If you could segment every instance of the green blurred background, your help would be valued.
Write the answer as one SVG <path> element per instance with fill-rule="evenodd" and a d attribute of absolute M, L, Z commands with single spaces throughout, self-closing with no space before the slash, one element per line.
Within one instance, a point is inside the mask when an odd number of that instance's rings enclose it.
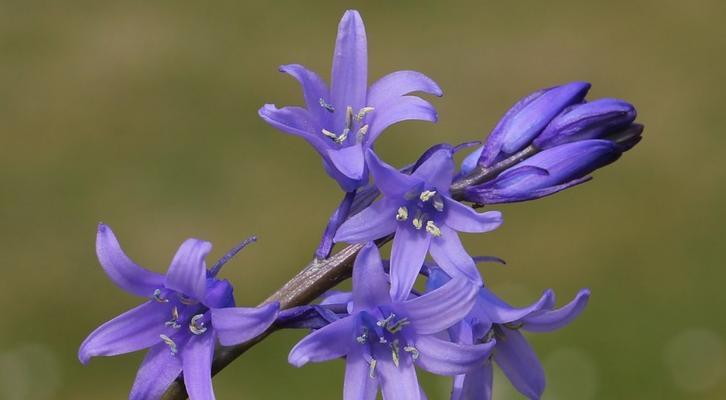
<path fill-rule="evenodd" d="M 317 155 L 303 141 L 277 132 L 257 118 L 256 109 L 267 101 L 282 105 L 302 103 L 302 96 L 295 81 L 277 72 L 278 65 L 298 61 L 328 76 L 337 23 L 345 8 L 360 8 L 369 34 L 370 81 L 397 69 L 421 70 L 441 83 L 446 95 L 433 101 L 440 113 L 440 123 L 406 122 L 393 127 L 379 140 L 379 151 L 388 162 L 403 166 L 433 143 L 482 139 L 515 100 L 536 89 L 577 79 L 593 82 L 591 97 L 621 97 L 634 103 L 646 128 L 644 141 L 616 164 L 596 174 L 595 181 L 544 200 L 502 207 L 506 222 L 496 233 L 465 237 L 471 253 L 505 257 L 509 266 L 482 265 L 489 286 L 516 305 L 524 305 L 547 288 L 556 289 L 560 305 L 585 286 L 594 292 L 588 309 L 573 325 L 552 334 L 529 335 L 549 375 L 545 399 L 721 399 L 726 388 L 724 264 L 719 257 L 724 234 L 724 72 L 726 68 L 726 3 L 720 0 L 612 1 L 466 1 L 188 2 L 0 1 L 0 248 L 2 252 L 0 343 L 0 399 L 113 399 L 126 397 L 142 354 L 95 359 L 85 368 L 75 359 L 78 345 L 97 325 L 140 302 L 117 289 L 103 273 L 93 253 L 97 221 L 112 225 L 129 255 L 144 266 L 164 272 L 179 243 L 191 236 L 214 242 L 214 259 L 247 235 L 257 234 L 260 240 L 230 263 L 222 275 L 234 281 L 239 304 L 256 304 L 299 270 L 310 258 L 326 219 L 341 197 L 337 187 L 323 172 Z M 220 399 L 332 399 L 341 397 L 343 362 L 311 365 L 297 371 L 286 363 L 287 352 L 304 332 L 279 332 L 215 378 L 216 393 Z M 449 381 L 425 375 L 425 386 L 431 399 L 445 399 Z M 496 375 L 496 399 L 520 398 L 501 375 Z"/>

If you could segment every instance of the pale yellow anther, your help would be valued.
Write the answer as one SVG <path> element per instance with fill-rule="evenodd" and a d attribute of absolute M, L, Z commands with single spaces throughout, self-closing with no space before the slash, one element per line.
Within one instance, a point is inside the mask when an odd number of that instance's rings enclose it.
<path fill-rule="evenodd" d="M 371 379 L 375 379 L 375 369 L 377 364 L 377 360 L 375 359 L 371 359 L 369 367 L 369 376 Z"/>
<path fill-rule="evenodd" d="M 174 356 L 176 355 L 178 350 L 176 344 L 172 339 L 167 336 L 163 334 L 158 335 L 162 341 L 168 346 L 169 346 L 171 352 Z"/>
<path fill-rule="evenodd" d="M 372 107 L 364 107 L 360 109 L 358 113 L 355 117 L 355 119 L 359 121 L 363 119 L 367 113 L 374 111 L 374 108 Z"/>
<path fill-rule="evenodd" d="M 442 236 L 441 235 L 441 230 L 436 226 L 434 222 L 430 220 L 430 221 L 427 222 L 426 227 L 426 231 L 436 237 Z"/>
<path fill-rule="evenodd" d="M 408 219 L 408 209 L 405 207 L 399 207 L 398 212 L 397 210 L 396 220 L 399 221 L 404 221 Z"/>
<path fill-rule="evenodd" d="M 347 106 L 346 110 L 345 121 L 345 127 L 348 129 L 352 129 L 352 125 L 354 117 L 353 112 L 353 110 L 351 106 Z"/>
<path fill-rule="evenodd" d="M 348 128 L 345 128 L 340 136 L 335 139 L 335 142 L 340 144 L 346 140 L 350 131 Z"/>
<path fill-rule="evenodd" d="M 364 136 L 368 132 L 369 128 L 369 126 L 370 125 L 366 124 L 359 129 L 357 134 L 360 136 Z"/>
<path fill-rule="evenodd" d="M 436 191 L 431 191 L 427 190 L 423 192 L 422 192 L 419 197 L 421 200 L 421 201 L 425 202 L 432 198 L 436 193 Z"/>
<path fill-rule="evenodd" d="M 400 367 L 399 366 L 400 360 L 399 355 L 400 349 L 398 340 L 395 340 L 395 341 L 391 343 L 392 356 L 392 360 L 396 368 Z"/>
<path fill-rule="evenodd" d="M 412 225 L 418 230 L 419 230 L 423 227 L 423 223 L 421 218 L 417 217 L 412 220 Z"/>
<path fill-rule="evenodd" d="M 332 139 L 337 140 L 337 135 L 332 132 L 329 131 L 325 129 L 322 129 L 322 134 Z"/>

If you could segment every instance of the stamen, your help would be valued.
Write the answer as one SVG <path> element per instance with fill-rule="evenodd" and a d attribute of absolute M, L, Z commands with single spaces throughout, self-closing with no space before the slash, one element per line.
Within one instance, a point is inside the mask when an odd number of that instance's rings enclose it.
<path fill-rule="evenodd" d="M 364 328 L 362 333 L 360 336 L 356 337 L 356 341 L 360 344 L 364 344 L 367 343 L 369 335 L 368 329 Z"/>
<path fill-rule="evenodd" d="M 400 363 L 400 359 L 399 355 L 400 349 L 398 340 L 395 340 L 395 341 L 391 343 L 392 357 L 393 362 L 396 368 L 398 368 Z"/>
<path fill-rule="evenodd" d="M 160 289 L 156 289 L 153 293 L 152 298 L 156 301 L 160 303 L 166 303 L 170 300 L 161 297 L 161 291 Z"/>
<path fill-rule="evenodd" d="M 390 321 L 397 316 L 393 313 L 392 312 L 389 316 L 382 320 L 377 321 L 377 323 L 376 323 L 379 327 L 383 327 L 387 326 Z"/>
<path fill-rule="evenodd" d="M 203 322 L 199 321 L 202 317 L 203 319 L 203 314 L 197 314 L 191 318 L 191 322 L 190 323 L 189 328 L 192 333 L 196 335 L 200 335 L 207 331 L 207 328 L 205 327 Z"/>
<path fill-rule="evenodd" d="M 362 107 L 354 118 L 358 121 L 360 121 L 364 118 L 367 113 L 374 111 L 374 108 L 372 107 Z"/>
<path fill-rule="evenodd" d="M 405 326 L 410 324 L 410 321 L 406 318 L 402 318 L 391 325 L 387 325 L 386 328 L 389 332 L 394 334 L 402 330 Z"/>
<path fill-rule="evenodd" d="M 371 379 L 375 379 L 375 369 L 377 364 L 377 360 L 375 359 L 371 359 L 369 367 L 369 376 Z"/>
<path fill-rule="evenodd" d="M 367 125 L 364 125 L 358 130 L 356 138 L 358 143 L 362 142 L 362 141 L 364 137 L 367 133 L 369 129 L 369 125 L 365 124 Z"/>
<path fill-rule="evenodd" d="M 337 135 L 325 129 L 322 129 L 322 134 L 334 140 L 337 140 Z"/>
<path fill-rule="evenodd" d="M 347 106 L 346 110 L 345 121 L 345 128 L 349 130 L 351 130 L 354 116 L 353 115 L 353 110 L 351 106 Z"/>
<path fill-rule="evenodd" d="M 521 329 L 524 325 L 524 323 L 520 321 L 518 322 L 513 322 L 502 324 L 507 328 L 513 330 L 517 330 Z"/>
<path fill-rule="evenodd" d="M 396 219 L 398 221 L 406 221 L 408 218 L 408 210 L 406 207 L 402 206 L 401 208 L 400 206 L 397 212 Z"/>
<path fill-rule="evenodd" d="M 321 97 L 319 100 L 319 103 L 321 107 L 322 107 L 331 113 L 335 111 L 335 109 L 332 105 L 328 103 Z"/>
<path fill-rule="evenodd" d="M 438 194 L 434 196 L 433 203 L 434 208 L 439 212 L 442 212 L 444 209 L 444 203 L 443 198 L 439 195 Z"/>
<path fill-rule="evenodd" d="M 172 339 L 167 336 L 163 334 L 159 335 L 162 341 L 170 347 L 171 354 L 174 356 L 176 355 L 178 350 L 176 344 Z"/>
<path fill-rule="evenodd" d="M 406 352 L 410 353 L 414 361 L 418 359 L 420 355 L 419 351 L 414 347 L 412 346 L 405 346 L 403 350 Z"/>
<path fill-rule="evenodd" d="M 426 231 L 436 237 L 440 237 L 441 235 L 441 230 L 437 227 L 433 221 L 429 220 L 426 225 Z"/>
<path fill-rule="evenodd" d="M 178 297 L 180 302 L 183 304 L 188 305 L 193 305 L 198 303 L 199 302 L 189 297 L 185 296 L 181 294 L 177 294 Z"/>
<path fill-rule="evenodd" d="M 182 326 L 177 323 L 179 319 L 179 314 L 178 309 L 175 305 L 172 310 L 172 319 L 169 321 L 165 322 L 165 326 L 170 327 L 176 329 L 180 328 Z"/>
<path fill-rule="evenodd" d="M 345 128 L 343 131 L 343 133 L 335 139 L 335 142 L 339 144 L 345 141 L 347 138 L 350 131 L 350 129 L 349 128 Z"/>
<path fill-rule="evenodd" d="M 421 192 L 420 197 L 419 195 L 421 201 L 425 202 L 427 201 L 437 193 L 436 191 L 431 191 L 427 190 L 423 192 Z"/>

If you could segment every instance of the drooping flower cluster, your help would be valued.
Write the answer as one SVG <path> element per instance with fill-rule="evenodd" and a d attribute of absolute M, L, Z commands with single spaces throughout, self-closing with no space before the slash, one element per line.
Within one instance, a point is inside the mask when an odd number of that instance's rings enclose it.
<path fill-rule="evenodd" d="M 125 255 L 111 229 L 99 224 L 96 249 L 100 263 L 113 282 L 128 293 L 147 298 L 145 303 L 100 326 L 82 343 L 78 356 L 84 365 L 93 356 L 107 356 L 149 349 L 130 392 L 130 399 L 159 399 L 174 380 L 182 380 L 192 400 L 214 399 L 211 378 L 215 347 L 244 343 L 274 329 L 301 328 L 312 330 L 289 353 L 289 362 L 295 366 L 345 357 L 344 400 L 374 400 L 380 390 L 384 399 L 425 399 L 417 379 L 416 366 L 432 373 L 452 377 L 452 400 L 485 400 L 491 398 L 493 362 L 499 366 L 515 388 L 530 399 L 539 399 L 545 388 L 544 372 L 522 332 L 547 332 L 563 327 L 583 311 L 591 293 L 583 288 L 572 302 L 556 310 L 553 291 L 547 290 L 537 302 L 525 308 L 514 308 L 496 296 L 486 285 L 475 263 L 499 260 L 493 257 L 472 257 L 463 246 L 458 233 L 487 233 L 501 226 L 503 216 L 497 211 L 476 212 L 480 206 L 537 199 L 587 181 L 591 172 L 616 160 L 639 141 L 643 126 L 635 123 L 635 107 L 619 99 L 584 100 L 590 85 L 579 81 L 538 91 L 515 103 L 493 130 L 483 146 L 471 153 L 457 170 L 453 154 L 470 146 L 434 145 L 414 163 L 399 170 L 382 161 L 374 151 L 373 142 L 389 125 L 406 120 L 436 121 L 436 111 L 430 103 L 409 93 L 421 92 L 441 97 L 442 91 L 434 81 L 417 71 L 396 71 L 367 87 L 367 39 L 362 20 L 357 11 L 347 11 L 340 22 L 333 60 L 330 89 L 318 75 L 295 63 L 279 68 L 301 83 L 306 108 L 263 105 L 258 114 L 273 127 L 307 140 L 322 157 L 324 169 L 346 193 L 331 216 L 317 250 L 313 271 L 328 257 L 335 242 L 361 246 L 352 270 L 353 292 L 326 291 L 319 303 L 281 310 L 276 301 L 253 308 L 235 308 L 231 283 L 217 278 L 220 268 L 248 242 L 243 242 L 208 270 L 204 261 L 212 244 L 194 238 L 182 243 L 165 276 L 140 267 Z M 378 246 L 392 239 L 390 262 L 382 260 Z M 333 288 L 327 281 L 310 282 L 322 291 Z M 414 288 L 420 276 L 427 281 L 423 293 Z"/>

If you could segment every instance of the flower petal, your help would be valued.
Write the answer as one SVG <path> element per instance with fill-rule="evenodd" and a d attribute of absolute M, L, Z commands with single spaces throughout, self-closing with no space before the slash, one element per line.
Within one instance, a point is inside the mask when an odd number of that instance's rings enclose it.
<path fill-rule="evenodd" d="M 476 299 L 477 287 L 468 280 L 463 278 L 455 278 L 439 288 L 411 300 L 404 302 L 405 314 L 411 321 L 417 333 L 424 335 L 433 334 L 445 330 L 463 319 L 471 309 Z"/>
<path fill-rule="evenodd" d="M 326 152 L 331 146 L 324 138 L 321 132 L 316 131 L 317 128 L 311 119 L 308 111 L 299 107 L 285 107 L 278 109 L 274 104 L 266 104 L 258 110 L 258 115 L 266 122 L 275 128 L 289 134 L 303 138 L 323 157 L 327 157 Z"/>
<path fill-rule="evenodd" d="M 160 343 L 150 348 L 141 365 L 137 373 L 135 381 L 129 395 L 129 400 L 139 400 L 156 399 L 161 397 L 172 382 L 178 377 L 182 370 L 180 358 L 172 354 L 168 346 L 164 343 Z"/>
<path fill-rule="evenodd" d="M 433 238 L 431 242 L 430 251 L 431 255 L 439 267 L 445 271 L 449 276 L 456 277 L 464 277 L 470 280 L 474 284 L 480 286 L 482 282 L 481 276 L 472 257 L 465 250 L 456 231 L 446 226 L 441 226 L 441 236 Z"/>
<path fill-rule="evenodd" d="M 368 92 L 368 96 L 367 105 L 376 108 L 391 101 L 397 100 L 402 96 L 415 92 L 422 92 L 434 95 L 439 97 L 444 94 L 436 82 L 422 73 L 415 71 L 404 70 L 391 73 L 381 78 L 371 86 Z"/>
<path fill-rule="evenodd" d="M 531 399 L 539 399 L 544 391 L 545 383 L 545 378 L 543 369 L 536 355 L 522 334 L 518 331 L 509 329 L 504 327 L 499 327 L 504 333 L 504 337 L 499 339 L 494 354 L 494 359 L 515 388 L 522 394 Z"/>
<path fill-rule="evenodd" d="M 346 177 L 354 181 L 358 181 L 363 179 L 365 175 L 365 160 L 362 146 L 359 144 L 355 144 L 350 146 L 337 148 L 330 148 L 326 150 L 326 154 L 332 165 L 336 169 Z"/>
<path fill-rule="evenodd" d="M 423 181 L 410 175 L 403 174 L 396 169 L 380 160 L 380 159 L 372 150 L 368 150 L 366 154 L 366 159 L 369 170 L 375 181 L 375 184 L 384 195 L 392 199 L 399 197 L 417 185 L 422 185 Z"/>
<path fill-rule="evenodd" d="M 91 333 L 80 346 L 78 357 L 82 364 L 86 364 L 93 356 L 110 356 L 132 352 L 147 348 L 160 342 L 159 335 L 165 333 L 172 334 L 164 324 L 171 316 L 169 309 L 153 301 L 149 301 L 116 317 L 102 325 Z"/>
<path fill-rule="evenodd" d="M 419 120 L 423 121 L 436 122 L 438 117 L 435 107 L 425 100 L 415 96 L 402 96 L 383 104 L 377 106 L 371 115 L 369 125 L 369 130 L 365 137 L 365 142 L 370 146 L 384 130 L 390 126 L 399 122 L 410 120 Z"/>
<path fill-rule="evenodd" d="M 318 126 L 323 127 L 329 125 L 330 113 L 319 103 L 322 98 L 326 103 L 331 101 L 327 85 L 319 75 L 299 64 L 289 64 L 280 66 L 279 71 L 290 75 L 299 81 L 302 88 L 305 101 L 310 116 L 317 120 Z"/>
<path fill-rule="evenodd" d="M 520 308 L 516 308 L 511 306 L 499 298 L 491 291 L 487 287 L 482 287 L 479 292 L 478 300 L 474 310 L 478 313 L 483 313 L 486 319 L 498 324 L 504 324 L 518 321 L 532 314 L 538 315 L 544 310 L 549 310 L 554 306 L 555 302 L 554 291 L 547 289 L 538 301 L 526 307 Z"/>
<path fill-rule="evenodd" d="M 378 383 L 376 379 L 370 377 L 370 368 L 368 362 L 364 359 L 363 352 L 364 346 L 354 346 L 346 358 L 346 364 L 344 384 L 344 400 L 375 400 L 378 387 Z"/>
<path fill-rule="evenodd" d="M 491 360 L 487 359 L 482 364 L 472 368 L 466 375 L 459 375 L 454 378 L 454 387 L 452 391 L 452 395 L 451 400 L 492 400 L 493 374 L 493 370 Z"/>
<path fill-rule="evenodd" d="M 211 329 L 201 335 L 192 335 L 184 346 L 181 353 L 183 368 L 183 374 L 185 386 L 190 399 L 199 400 L 214 400 L 215 396 L 212 387 L 211 368 L 215 345 L 215 335 Z"/>
<path fill-rule="evenodd" d="M 353 312 L 365 309 L 371 309 L 383 304 L 390 303 L 390 298 L 388 292 L 388 282 L 382 265 L 380 253 L 377 246 L 373 242 L 369 242 L 360 251 L 355 261 L 353 268 Z"/>
<path fill-rule="evenodd" d="M 334 238 L 334 242 L 359 243 L 374 240 L 387 235 L 395 231 L 397 223 L 395 218 L 396 212 L 396 205 L 390 200 L 383 198 L 347 220 L 339 227 Z"/>
<path fill-rule="evenodd" d="M 96 251 L 100 263 L 111 280 L 119 287 L 128 292 L 139 296 L 148 297 L 152 295 L 154 291 L 162 286 L 164 282 L 163 275 L 149 271 L 139 266 L 126 256 L 111 228 L 101 222 L 98 226 L 96 245 Z"/>
<path fill-rule="evenodd" d="M 493 340 L 487 343 L 471 345 L 454 343 L 446 340 L 439 339 L 431 335 L 419 335 L 415 340 L 415 347 L 420 353 L 420 358 L 416 361 L 417 365 L 432 373 L 440 375 L 451 376 L 465 373 L 477 365 L 483 363 L 489 356 L 496 342 Z"/>
<path fill-rule="evenodd" d="M 221 280 L 214 278 L 207 278 L 207 285 L 205 297 L 202 301 L 203 304 L 209 308 L 215 308 L 234 307 L 234 303 L 233 288 L 231 284 L 228 280 Z"/>
<path fill-rule="evenodd" d="M 299 342 L 295 346 L 290 352 L 288 358 L 289 363 L 297 367 L 300 367 L 309 362 L 317 362 L 326 361 L 344 356 L 348 353 L 350 347 L 354 340 L 354 325 L 355 317 L 347 317 L 336 321 L 324 327 L 309 334 Z"/>
<path fill-rule="evenodd" d="M 415 368 L 410 356 L 404 356 L 400 358 L 399 365 L 395 366 L 391 359 L 390 354 L 377 357 L 377 367 L 375 373 L 381 385 L 383 398 L 387 400 L 421 400 L 421 393 L 416 374 Z"/>
<path fill-rule="evenodd" d="M 207 272 L 205 258 L 212 248 L 211 243 L 196 239 L 187 239 L 180 247 L 174 257 L 167 272 L 165 286 L 170 289 L 177 291 L 196 300 L 201 300 L 205 299 L 206 289 L 206 276 Z"/>
<path fill-rule="evenodd" d="M 471 233 L 479 233 L 488 232 L 498 228 L 503 222 L 501 211 L 491 211 L 479 213 L 474 209 L 452 199 L 448 197 L 444 198 L 446 215 L 445 224 L 457 231 Z"/>
<path fill-rule="evenodd" d="M 391 283 L 390 292 L 392 301 L 402 301 L 408 298 L 410 292 L 414 285 L 422 266 L 430 245 L 431 240 L 431 236 L 425 232 L 416 230 L 412 226 L 399 225 L 392 243 L 391 257 L 390 281 Z"/>
<path fill-rule="evenodd" d="M 279 311 L 279 302 L 274 302 L 255 308 L 249 308 L 233 307 L 227 308 L 211 309 L 212 321 L 213 326 L 221 344 L 225 346 L 229 346 L 249 341 L 264 332 L 275 320 Z"/>
<path fill-rule="evenodd" d="M 442 149 L 435 152 L 413 172 L 412 176 L 417 177 L 423 180 L 428 184 L 433 186 L 438 189 L 441 194 L 448 195 L 450 186 L 454 175 L 455 165 L 453 158 L 453 154 L 451 149 Z"/>
<path fill-rule="evenodd" d="M 352 292 L 339 291 L 335 290 L 329 290 L 321 296 L 322 300 L 320 301 L 320 305 L 342 304 L 346 304 L 353 300 Z"/>
<path fill-rule="evenodd" d="M 360 14 L 354 10 L 346 11 L 339 24 L 333 61 L 331 77 L 331 97 L 336 110 L 334 114 L 334 127 L 344 127 L 345 111 L 347 106 L 351 106 L 355 112 L 365 106 L 367 86 L 367 42 L 365 29 Z"/>
<path fill-rule="evenodd" d="M 590 295 L 589 289 L 581 289 L 578 293 L 573 301 L 561 308 L 533 316 L 528 316 L 523 319 L 524 324 L 523 329 L 534 332 L 547 332 L 558 329 L 572 322 L 584 309 L 588 302 Z"/>

